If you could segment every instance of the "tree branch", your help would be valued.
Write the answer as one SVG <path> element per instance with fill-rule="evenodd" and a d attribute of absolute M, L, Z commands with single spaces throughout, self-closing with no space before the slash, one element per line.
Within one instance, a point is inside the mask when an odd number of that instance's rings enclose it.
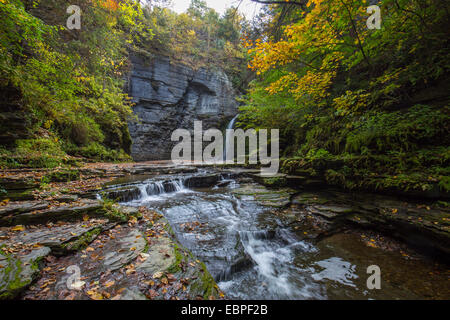
<path fill-rule="evenodd" d="M 306 1 L 299 2 L 285 1 L 278 1 L 266 0 L 268 1 L 260 0 L 251 0 L 251 1 L 262 4 L 275 4 L 286 5 L 290 5 L 290 4 L 299 6 L 303 9 L 305 9 Z"/>

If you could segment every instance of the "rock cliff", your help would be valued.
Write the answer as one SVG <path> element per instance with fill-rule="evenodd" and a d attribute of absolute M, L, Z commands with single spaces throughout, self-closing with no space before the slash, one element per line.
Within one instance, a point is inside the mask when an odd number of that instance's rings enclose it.
<path fill-rule="evenodd" d="M 201 69 L 195 70 L 183 65 L 171 63 L 168 58 L 158 57 L 147 63 L 137 57 L 132 57 L 133 68 L 128 81 L 128 91 L 134 102 L 134 113 L 138 116 L 138 121 L 129 124 L 130 133 L 133 141 L 132 150 L 132 157 L 137 161 L 170 159 L 172 147 L 176 144 L 170 138 L 173 131 L 179 128 L 193 130 L 193 121 L 202 120 L 204 130 L 211 128 L 222 128 L 237 112 L 236 96 L 231 83 L 224 72 Z"/>

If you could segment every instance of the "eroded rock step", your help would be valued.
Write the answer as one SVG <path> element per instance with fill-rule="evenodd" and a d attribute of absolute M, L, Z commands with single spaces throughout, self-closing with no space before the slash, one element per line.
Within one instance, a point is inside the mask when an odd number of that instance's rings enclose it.
<path fill-rule="evenodd" d="M 64 221 L 68 221 L 80 219 L 85 215 L 92 217 L 97 217 L 102 215 L 103 202 L 98 200 L 80 199 L 79 201 L 68 203 L 58 203 L 57 205 L 46 201 L 13 202 L 0 208 L 0 226 L 26 225 L 39 224 L 44 224 L 48 222 Z"/>
<path fill-rule="evenodd" d="M 399 239 L 431 256 L 435 256 L 448 262 L 450 261 L 450 211 L 443 209 L 438 209 L 410 202 L 406 202 L 372 194 L 362 194 L 358 196 L 337 192 L 303 192 L 293 197 L 291 208 L 282 214 L 291 226 L 295 226 L 300 234 L 303 229 L 312 229 L 317 231 L 310 234 L 306 237 L 318 237 L 338 232 L 344 229 L 354 227 L 379 231 Z"/>

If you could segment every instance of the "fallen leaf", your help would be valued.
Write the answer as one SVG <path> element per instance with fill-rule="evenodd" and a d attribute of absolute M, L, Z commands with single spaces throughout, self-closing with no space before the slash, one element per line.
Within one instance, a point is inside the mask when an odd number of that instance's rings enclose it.
<path fill-rule="evenodd" d="M 25 229 L 26 228 L 22 225 L 18 225 L 14 227 L 10 230 L 15 231 L 24 231 Z"/>
<path fill-rule="evenodd" d="M 78 281 L 73 283 L 72 283 L 70 287 L 70 289 L 79 290 L 80 290 L 84 287 L 85 283 L 84 281 Z"/>
<path fill-rule="evenodd" d="M 151 255 L 144 253 L 140 253 L 140 257 L 144 259 L 146 259 Z"/>
<path fill-rule="evenodd" d="M 159 293 L 156 291 L 152 289 L 151 288 L 148 292 L 148 293 L 147 297 L 151 299 L 152 299 L 157 296 L 159 296 Z"/>

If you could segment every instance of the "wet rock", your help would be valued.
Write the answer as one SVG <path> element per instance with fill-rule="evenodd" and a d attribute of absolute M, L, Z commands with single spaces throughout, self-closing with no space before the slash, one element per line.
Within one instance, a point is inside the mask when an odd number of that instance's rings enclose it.
<path fill-rule="evenodd" d="M 74 204 L 63 205 L 53 208 L 46 209 L 38 211 L 27 212 L 7 215 L 2 215 L 0 218 L 0 226 L 24 225 L 37 224 L 46 224 L 47 222 L 66 221 L 80 220 L 85 215 L 93 217 L 101 215 L 100 209 L 104 208 L 102 201 L 96 200 L 83 199 Z"/>
<path fill-rule="evenodd" d="M 212 174 L 210 175 L 203 175 L 188 177 L 184 182 L 185 186 L 189 187 L 190 188 L 202 188 L 211 187 L 217 184 L 221 179 L 221 178 L 220 174 Z"/>
<path fill-rule="evenodd" d="M 47 182 L 45 183 L 56 182 L 66 182 L 75 181 L 80 179 L 80 172 L 77 170 L 72 170 L 64 169 L 66 170 L 53 171 L 47 174 L 41 178 L 41 182 Z"/>
<path fill-rule="evenodd" d="M 40 184 L 36 181 L 28 178 L 0 178 L 0 186 L 4 189 L 8 191 L 19 191 L 27 189 L 32 189 L 38 186 Z"/>
<path fill-rule="evenodd" d="M 286 177 L 287 186 L 296 189 L 302 188 L 305 182 L 306 180 L 307 182 L 308 178 L 304 176 L 288 175 Z"/>
<path fill-rule="evenodd" d="M 30 253 L 17 255 L 10 255 L 8 256 L 0 253 L 0 265 L 2 266 L 0 269 L 0 299 L 13 299 L 28 287 L 36 278 L 39 273 L 39 261 L 50 253 L 50 248 L 45 247 L 32 250 Z"/>
<path fill-rule="evenodd" d="M 284 187 L 287 185 L 286 174 L 282 174 L 280 173 L 275 175 L 271 177 L 262 176 L 260 172 L 256 174 L 250 174 L 250 175 L 254 180 L 263 185 L 270 188 L 279 188 Z"/>
<path fill-rule="evenodd" d="M 294 190 L 288 189 L 287 188 L 276 190 L 272 190 L 260 185 L 252 184 L 248 184 L 250 185 L 245 185 L 232 191 L 235 194 L 246 200 L 252 198 L 260 204 L 265 206 L 274 207 L 283 207 L 287 206 L 290 202 L 290 198 L 293 193 L 295 193 Z"/>
<path fill-rule="evenodd" d="M 131 262 L 133 260 L 144 250 L 146 246 L 146 242 L 141 232 L 137 230 L 130 230 L 124 237 L 108 242 L 103 250 L 105 253 L 103 263 L 102 263 L 104 268 L 111 271 L 116 270 Z"/>
<path fill-rule="evenodd" d="M 105 171 L 107 170 L 103 169 L 99 168 L 100 169 L 86 168 L 82 168 L 78 171 L 84 175 L 91 176 L 102 177 L 105 175 Z"/>
<path fill-rule="evenodd" d="M 292 204 L 302 207 L 315 216 L 320 216 L 331 222 L 330 230 L 337 230 L 342 227 L 351 228 L 356 227 L 367 228 L 390 235 L 405 242 L 426 254 L 447 260 L 450 255 L 450 229 L 448 221 L 450 221 L 450 212 L 443 210 L 433 209 L 425 205 L 418 205 L 411 202 L 402 201 L 396 198 L 381 195 L 361 193 L 347 193 L 330 190 L 325 192 L 300 193 L 293 198 Z"/>
<path fill-rule="evenodd" d="M 136 289 L 125 289 L 120 296 L 120 300 L 132 301 L 133 300 L 148 300 L 144 294 L 138 290 Z"/>
<path fill-rule="evenodd" d="M 115 189 L 111 191 L 105 191 L 104 193 L 107 198 L 113 200 L 121 202 L 126 202 L 139 199 L 141 198 L 141 192 L 139 188 L 137 187 L 124 187 L 116 189 Z"/>
<path fill-rule="evenodd" d="M 135 166 L 126 170 L 127 172 L 135 175 L 144 174 L 150 174 L 154 175 L 163 174 L 171 174 L 190 173 L 194 173 L 198 171 L 198 168 L 189 166 L 157 166 L 153 164 L 151 165 L 143 165 Z"/>
<path fill-rule="evenodd" d="M 163 237 L 153 241 L 147 252 L 145 256 L 147 258 L 136 268 L 141 271 L 152 275 L 158 272 L 164 272 L 168 270 L 176 261 L 175 254 L 173 246 L 173 242 L 168 238 Z"/>
<path fill-rule="evenodd" d="M 312 213 L 320 215 L 326 218 L 331 219 L 335 218 L 340 215 L 344 214 L 348 214 L 354 212 L 354 211 L 355 210 L 350 207 L 340 206 L 334 205 L 316 205 L 309 207 L 309 209 Z"/>
<path fill-rule="evenodd" d="M 60 195 L 62 196 L 55 197 L 54 200 L 59 202 L 68 203 L 73 202 L 78 200 L 80 198 L 76 195 Z"/>
<path fill-rule="evenodd" d="M 233 168 L 225 169 L 222 171 L 231 174 L 233 178 L 242 177 L 249 177 L 252 175 L 256 175 L 260 174 L 261 170 L 259 169 L 252 169 L 242 168 L 236 167 L 238 168 Z"/>
<path fill-rule="evenodd" d="M 225 187 L 232 183 L 234 181 L 232 180 L 226 180 L 219 182 L 217 185 L 217 187 Z"/>
<path fill-rule="evenodd" d="M 34 200 L 35 198 L 33 194 L 33 189 L 26 189 L 24 190 L 16 190 L 8 191 L 5 193 L 0 194 L 0 200 L 7 199 L 11 201 L 21 201 Z"/>
<path fill-rule="evenodd" d="M 123 205 L 116 204 L 115 203 L 113 207 L 117 209 L 122 214 L 126 216 L 127 218 L 132 217 L 140 218 L 141 216 L 141 215 L 138 208 L 136 207 L 127 206 Z"/>
<path fill-rule="evenodd" d="M 161 170 L 158 170 L 158 173 L 163 174 L 172 174 L 189 173 L 194 173 L 198 172 L 198 168 L 194 167 L 182 166 L 179 167 L 169 168 Z"/>
<path fill-rule="evenodd" d="M 3 217 L 9 215 L 24 213 L 39 210 L 45 209 L 49 207 L 49 203 L 48 202 L 36 201 L 23 201 L 19 202 L 11 202 L 4 206 L 0 207 L 0 217 Z"/>
<path fill-rule="evenodd" d="M 302 194 L 295 195 L 292 200 L 292 204 L 296 205 L 315 204 L 323 204 L 327 203 L 331 200 L 330 199 L 329 195 L 320 193 L 300 193 Z"/>
<path fill-rule="evenodd" d="M 17 247 L 21 245 L 27 247 L 33 247 L 39 245 L 49 247 L 54 255 L 61 255 L 82 249 L 95 239 L 98 234 L 103 231 L 113 227 L 116 223 L 111 223 L 106 219 L 101 220 L 93 220 L 85 222 L 71 223 L 53 226 L 45 225 L 38 226 L 15 233 L 4 241 L 0 241 L 0 245 L 13 246 Z"/>

